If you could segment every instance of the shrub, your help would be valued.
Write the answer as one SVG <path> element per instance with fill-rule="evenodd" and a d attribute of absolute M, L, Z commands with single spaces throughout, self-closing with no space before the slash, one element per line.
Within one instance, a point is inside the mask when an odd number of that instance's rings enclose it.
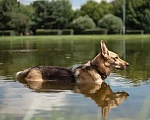
<path fill-rule="evenodd" d="M 62 31 L 62 35 L 73 35 L 74 31 L 73 29 L 63 29 Z"/>
<path fill-rule="evenodd" d="M 36 35 L 61 35 L 61 30 L 53 29 L 37 29 L 36 31 Z"/>
<path fill-rule="evenodd" d="M 77 34 L 81 34 L 83 30 L 88 29 L 90 29 L 95 28 L 95 24 L 93 20 L 93 19 L 88 16 L 81 16 L 76 19 L 74 20 L 73 21 L 71 24 L 71 26 L 74 30 L 74 33 Z"/>
<path fill-rule="evenodd" d="M 3 30 L 5 31 L 0 31 L 0 36 L 13 36 L 14 35 L 14 31 L 12 30 Z"/>
<path fill-rule="evenodd" d="M 111 14 L 106 14 L 108 15 L 105 15 L 102 19 L 98 21 L 98 27 L 107 29 L 108 30 L 108 34 L 121 34 L 122 32 L 122 24 L 123 24 L 122 20 L 118 17 Z"/>
<path fill-rule="evenodd" d="M 81 33 L 88 35 L 89 33 L 89 35 L 94 34 L 107 34 L 107 29 L 86 29 Z"/>
<path fill-rule="evenodd" d="M 126 30 L 126 34 L 144 34 L 144 30 Z"/>

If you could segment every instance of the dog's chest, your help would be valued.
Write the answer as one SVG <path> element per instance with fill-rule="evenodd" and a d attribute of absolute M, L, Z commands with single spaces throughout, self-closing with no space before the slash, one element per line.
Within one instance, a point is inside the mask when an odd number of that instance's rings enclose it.
<path fill-rule="evenodd" d="M 89 70 L 81 68 L 80 69 L 76 69 L 74 75 L 75 73 L 76 79 L 78 82 L 91 82 L 98 83 L 96 82 L 100 83 L 98 82 L 103 82 L 103 81 L 100 75 L 93 69 Z"/>

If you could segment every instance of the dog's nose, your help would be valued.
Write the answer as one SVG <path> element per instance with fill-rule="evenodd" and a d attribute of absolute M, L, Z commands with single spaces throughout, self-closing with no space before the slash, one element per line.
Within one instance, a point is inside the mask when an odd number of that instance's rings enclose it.
<path fill-rule="evenodd" d="M 126 63 L 126 66 L 129 66 L 129 63 Z"/>

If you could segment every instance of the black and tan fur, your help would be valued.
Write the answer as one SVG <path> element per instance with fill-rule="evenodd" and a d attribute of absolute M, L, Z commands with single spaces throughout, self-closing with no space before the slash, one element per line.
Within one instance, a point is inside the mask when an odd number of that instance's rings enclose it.
<path fill-rule="evenodd" d="M 81 66 L 73 69 L 70 69 L 52 66 L 42 66 L 32 67 L 27 69 L 23 71 L 18 72 L 16 75 L 17 80 L 21 81 L 20 82 L 39 81 L 50 81 L 65 82 L 76 83 L 89 82 L 96 83 L 103 82 L 110 73 L 113 67 L 114 68 L 125 69 L 129 64 L 125 61 L 119 58 L 119 56 L 115 53 L 108 50 L 103 40 L 102 39 L 100 44 L 101 48 L 100 52 L 93 60 L 89 61 Z"/>
<path fill-rule="evenodd" d="M 130 64 L 125 61 L 119 58 L 119 56 L 115 53 L 111 51 L 108 50 L 103 40 L 102 40 L 100 44 L 101 44 L 101 50 L 99 54 L 92 60 L 87 62 L 87 63 L 80 67 L 74 70 L 75 76 L 78 76 L 78 81 L 81 82 L 96 82 L 96 83 L 104 81 L 106 78 L 110 73 L 112 69 L 113 68 L 122 69 L 126 69 L 126 67 Z"/>

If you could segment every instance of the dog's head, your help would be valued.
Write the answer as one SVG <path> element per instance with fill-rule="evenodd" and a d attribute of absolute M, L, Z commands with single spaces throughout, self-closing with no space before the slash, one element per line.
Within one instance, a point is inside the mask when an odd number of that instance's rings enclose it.
<path fill-rule="evenodd" d="M 103 40 L 102 39 L 100 45 L 101 43 L 101 56 L 102 56 L 104 60 L 104 64 L 106 67 L 110 67 L 120 69 L 126 69 L 127 66 L 129 66 L 129 63 L 128 63 L 120 58 L 119 58 L 118 54 L 117 54 L 113 52 L 108 50 Z"/>
<path fill-rule="evenodd" d="M 115 53 L 111 51 L 108 50 L 103 40 L 101 40 L 100 45 L 101 49 L 99 54 L 91 61 L 91 63 L 99 73 L 101 73 L 106 76 L 108 76 L 109 75 L 112 68 L 122 69 L 126 69 L 127 65 L 128 67 L 129 65 L 130 64 L 125 61 L 119 58 L 119 56 Z"/>

